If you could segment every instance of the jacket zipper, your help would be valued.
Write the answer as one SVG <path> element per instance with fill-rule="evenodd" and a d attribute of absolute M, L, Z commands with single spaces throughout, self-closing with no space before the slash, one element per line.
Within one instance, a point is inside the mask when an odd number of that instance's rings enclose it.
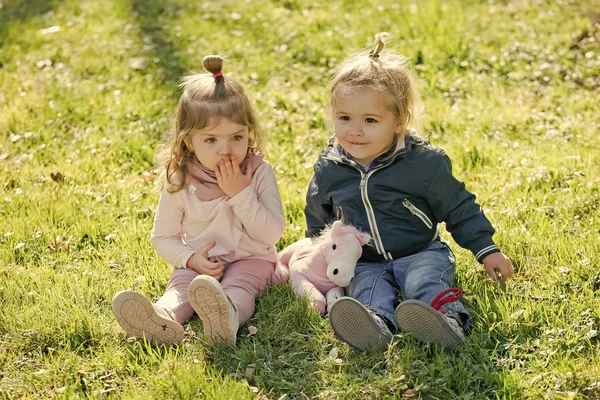
<path fill-rule="evenodd" d="M 393 260 L 392 255 L 385 250 L 377 225 L 373 208 L 368 198 L 367 185 L 368 178 L 376 171 L 386 167 L 391 164 L 398 154 L 387 163 L 378 167 L 378 168 L 371 170 L 366 174 L 363 173 L 361 169 L 352 164 L 349 165 L 356 169 L 361 175 L 361 181 L 359 185 L 361 196 L 365 209 L 373 238 L 376 248 L 379 254 L 383 255 L 386 260 Z M 340 162 L 345 164 L 341 158 L 327 156 L 323 156 L 324 159 L 328 159 L 336 162 Z"/>
<path fill-rule="evenodd" d="M 403 201 L 403 205 L 414 215 L 418 217 L 429 229 L 432 229 L 433 225 L 433 224 L 426 214 L 419 209 L 415 206 L 407 199 L 405 198 Z"/>
<path fill-rule="evenodd" d="M 384 258 L 391 260 L 392 259 L 391 255 L 388 255 L 384 248 L 383 244 L 378 228 L 373 208 L 369 200 L 368 195 L 367 183 L 368 179 L 376 169 L 375 169 L 365 174 L 359 170 L 361 177 L 361 181 L 359 187 L 361 194 L 362 201 L 366 211 L 367 216 L 376 247 L 377 251 L 384 256 Z"/>

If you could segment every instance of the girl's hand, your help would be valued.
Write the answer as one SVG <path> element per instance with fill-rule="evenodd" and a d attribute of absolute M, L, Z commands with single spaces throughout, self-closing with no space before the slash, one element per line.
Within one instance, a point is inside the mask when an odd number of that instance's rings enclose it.
<path fill-rule="evenodd" d="M 213 248 L 217 243 L 213 241 L 208 243 L 201 248 L 189 258 L 186 264 L 186 267 L 195 271 L 203 275 L 208 275 L 214 278 L 219 281 L 223 275 L 223 271 L 224 267 L 220 262 L 213 263 L 208 260 L 208 251 Z"/>
<path fill-rule="evenodd" d="M 487 255 L 482 261 L 484 265 L 485 270 L 492 280 L 496 280 L 499 278 L 503 280 L 506 280 L 510 278 L 514 275 L 514 268 L 509 258 L 501 252 L 498 252 Z"/>
<path fill-rule="evenodd" d="M 223 191 L 229 198 L 233 197 L 251 184 L 252 179 L 252 175 L 249 169 L 247 170 L 245 176 L 240 169 L 239 164 L 235 158 L 226 157 L 218 163 L 215 172 L 218 184 Z"/>

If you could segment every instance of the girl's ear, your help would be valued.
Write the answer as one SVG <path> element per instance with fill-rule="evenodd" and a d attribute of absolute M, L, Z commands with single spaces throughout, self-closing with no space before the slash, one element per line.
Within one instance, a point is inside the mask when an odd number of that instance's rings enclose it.
<path fill-rule="evenodd" d="M 190 135 L 188 135 L 184 138 L 184 142 L 186 146 L 189 151 L 193 151 L 193 147 Z"/>

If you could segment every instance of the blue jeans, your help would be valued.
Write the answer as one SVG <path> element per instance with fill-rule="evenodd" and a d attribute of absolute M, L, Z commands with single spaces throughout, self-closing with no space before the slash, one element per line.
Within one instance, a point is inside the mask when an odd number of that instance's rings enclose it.
<path fill-rule="evenodd" d="M 415 299 L 430 304 L 433 298 L 445 290 L 453 287 L 452 283 L 455 271 L 455 257 L 447 243 L 439 240 L 434 240 L 422 250 L 417 253 L 390 261 L 357 263 L 355 277 L 345 292 L 374 312 L 386 318 L 397 329 L 394 313 L 400 291 L 404 293 L 405 299 Z M 448 315 L 457 319 L 465 331 L 472 325 L 472 319 L 463 304 L 459 301 L 443 305 Z"/>

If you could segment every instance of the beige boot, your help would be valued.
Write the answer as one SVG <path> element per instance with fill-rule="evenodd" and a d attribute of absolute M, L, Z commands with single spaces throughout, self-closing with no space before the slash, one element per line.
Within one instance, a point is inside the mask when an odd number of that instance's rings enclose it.
<path fill-rule="evenodd" d="M 148 299 L 143 295 L 133 291 L 120 291 L 113 297 L 112 304 L 113 312 L 118 323 L 129 335 L 138 338 L 144 338 L 149 341 L 160 344 L 169 344 L 182 343 L 184 336 L 184 331 L 182 325 L 164 315 L 160 315 L 158 311 Z"/>
<path fill-rule="evenodd" d="M 229 299 L 224 292 L 220 283 L 215 279 L 207 275 L 199 275 L 189 284 L 189 297 L 191 305 L 203 322 L 204 331 L 204 335 L 207 341 L 214 343 L 224 342 L 232 345 L 236 345 L 236 337 L 239 326 L 239 314 Z"/>

